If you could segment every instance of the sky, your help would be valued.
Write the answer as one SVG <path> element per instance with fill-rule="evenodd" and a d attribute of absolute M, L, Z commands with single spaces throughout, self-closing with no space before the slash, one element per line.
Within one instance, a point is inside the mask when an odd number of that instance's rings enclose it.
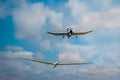
<path fill-rule="evenodd" d="M 120 78 L 119 73 L 120 75 L 120 36 L 119 38 L 120 32 L 120 0 L 18 0 L 4 0 L 0 0 L 0 80 L 119 80 Z M 52 66 L 26 61 L 19 59 L 20 57 L 53 62 L 92 62 L 93 64 L 82 65 L 72 66 L 59 66 L 52 70 Z M 76 38 L 75 36 L 62 38 L 62 36 L 54 36 L 46 33 L 49 31 L 58 32 L 65 32 L 67 27 L 72 27 L 76 31 L 84 31 L 93 30 L 93 32 L 88 34 L 79 36 Z"/>

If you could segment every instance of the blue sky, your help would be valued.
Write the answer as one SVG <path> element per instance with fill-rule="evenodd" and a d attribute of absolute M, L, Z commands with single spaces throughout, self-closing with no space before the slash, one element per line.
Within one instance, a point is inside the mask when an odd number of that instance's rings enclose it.
<path fill-rule="evenodd" d="M 16 0 L 1 0 L 0 3 L 0 60 L 0 80 L 57 80 L 80 80 L 78 79 L 85 80 L 119 80 L 120 78 L 119 73 L 120 75 L 120 36 L 119 38 L 120 30 L 120 22 L 119 24 L 120 18 L 120 0 L 20 0 L 19 2 Z M 23 57 L 32 59 L 49 61 L 72 62 L 78 62 L 82 61 L 89 62 L 93 62 L 93 64 L 87 65 L 72 66 L 68 66 L 58 67 L 52 70 L 52 66 L 48 66 L 43 64 L 36 63 L 20 60 L 19 57 Z M 76 31 L 86 31 L 91 29 L 94 31 L 86 35 L 79 36 L 77 39 L 73 36 L 70 38 L 65 38 L 53 36 L 46 33 L 48 31 L 55 31 L 59 32 L 63 31 L 64 32 L 66 31 L 66 27 L 72 27 Z"/>

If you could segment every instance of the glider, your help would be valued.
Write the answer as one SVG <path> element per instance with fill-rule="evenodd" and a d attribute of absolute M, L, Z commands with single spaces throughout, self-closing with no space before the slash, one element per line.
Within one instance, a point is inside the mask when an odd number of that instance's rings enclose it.
<path fill-rule="evenodd" d="M 83 62 L 79 63 L 65 63 L 53 62 L 49 62 L 36 60 L 29 59 L 25 58 L 21 58 L 21 59 L 30 61 L 35 62 L 46 64 L 51 65 L 53 65 L 53 69 L 58 66 L 61 65 L 77 65 L 86 64 L 90 64 L 92 63 L 87 63 Z"/>
<path fill-rule="evenodd" d="M 51 34 L 57 36 L 63 36 L 63 38 L 66 36 L 69 38 L 74 35 L 76 36 L 76 39 L 78 35 L 84 35 L 89 33 L 93 31 L 92 30 L 84 32 L 74 32 L 72 29 L 72 28 L 67 27 L 67 32 L 65 33 L 66 32 L 61 33 L 55 32 L 48 32 L 46 33 Z"/>

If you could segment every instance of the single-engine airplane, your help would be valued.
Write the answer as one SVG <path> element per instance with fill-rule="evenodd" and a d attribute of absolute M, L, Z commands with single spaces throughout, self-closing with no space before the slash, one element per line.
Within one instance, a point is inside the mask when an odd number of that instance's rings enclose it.
<path fill-rule="evenodd" d="M 63 38 L 66 36 L 69 38 L 74 35 L 75 35 L 77 39 L 78 35 L 82 35 L 87 34 L 91 32 L 92 32 L 92 30 L 85 32 L 74 32 L 72 28 L 67 27 L 67 32 L 66 33 L 64 32 L 59 33 L 57 32 L 48 32 L 46 33 L 51 34 L 57 36 L 63 36 Z"/>
<path fill-rule="evenodd" d="M 24 58 L 19 58 L 21 59 L 30 61 L 35 62 L 42 63 L 50 65 L 53 65 L 53 69 L 58 66 L 63 65 L 76 65 L 89 64 L 93 64 L 91 63 L 82 62 L 80 63 L 65 63 L 53 62 L 49 62 L 37 60 L 35 60 Z"/>

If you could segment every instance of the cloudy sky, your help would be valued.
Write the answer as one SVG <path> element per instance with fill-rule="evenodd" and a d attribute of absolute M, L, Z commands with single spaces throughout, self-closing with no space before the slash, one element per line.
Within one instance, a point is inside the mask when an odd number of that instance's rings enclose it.
<path fill-rule="evenodd" d="M 120 78 L 119 73 L 120 75 L 120 36 L 119 38 L 120 32 L 120 0 L 18 0 L 0 0 L 0 80 L 119 80 Z M 52 70 L 52 66 L 20 60 L 19 57 L 29 58 L 37 60 L 66 62 L 92 62 L 93 64 L 86 65 L 72 66 L 60 66 Z M 86 35 L 79 36 L 77 39 L 73 36 L 70 38 L 65 38 L 53 36 L 46 33 L 48 31 L 66 32 L 66 27 L 72 27 L 76 31 L 82 31 L 93 30 L 93 32 Z"/>

